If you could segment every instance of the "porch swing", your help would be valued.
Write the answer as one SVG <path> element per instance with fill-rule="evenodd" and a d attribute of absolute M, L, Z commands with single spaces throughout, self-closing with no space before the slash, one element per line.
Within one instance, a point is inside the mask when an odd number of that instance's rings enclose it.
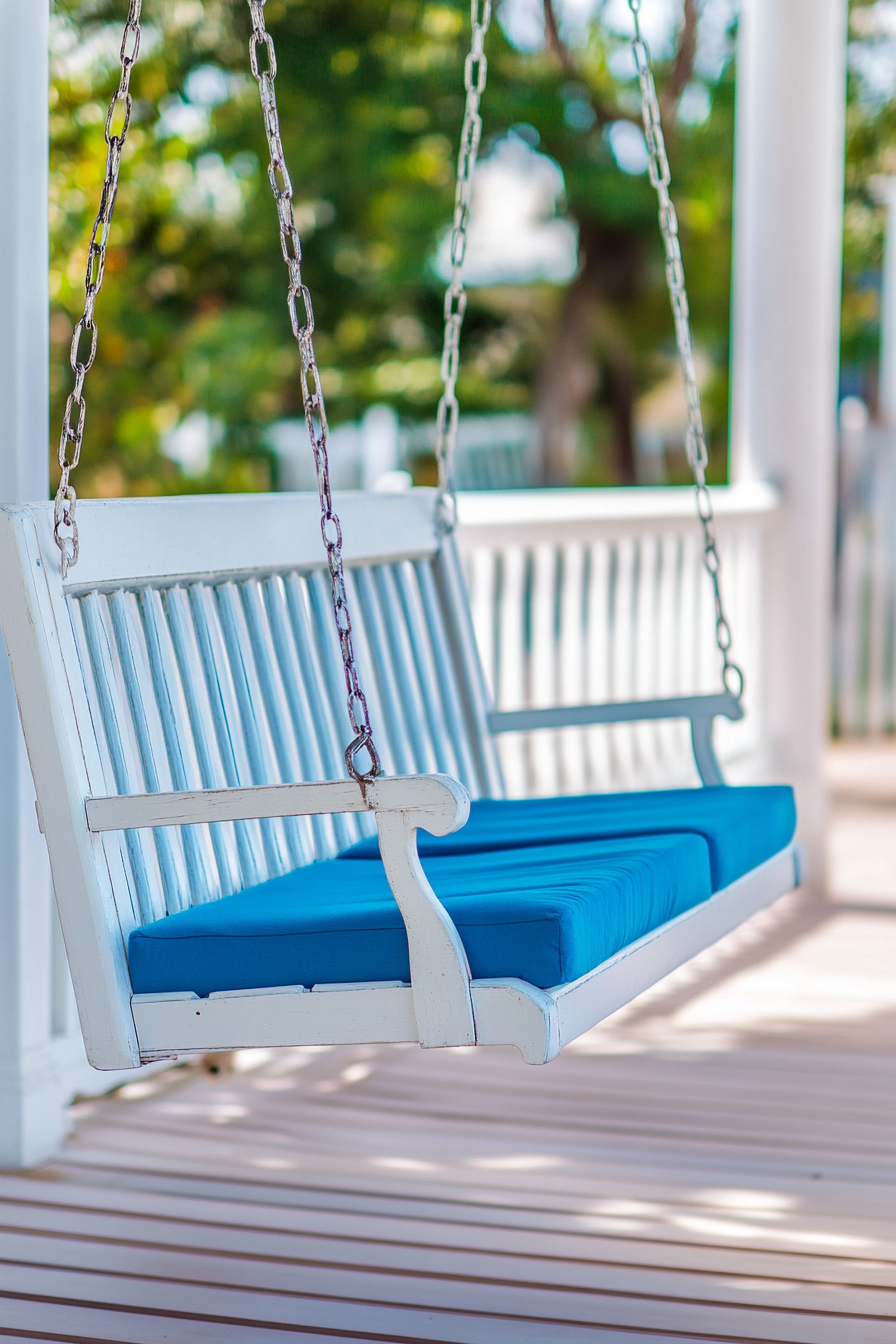
<path fill-rule="evenodd" d="M 107 172 L 88 256 L 85 309 L 71 343 L 75 385 L 64 414 L 57 501 L 0 508 L 0 607 L 88 1056 L 96 1068 L 113 1069 L 178 1055 L 243 1047 L 416 1041 L 425 1047 L 512 1043 L 529 1063 L 548 1062 L 563 1046 L 799 881 L 792 791 L 785 787 L 727 788 L 712 748 L 713 718 L 740 719 L 743 684 L 724 611 L 676 220 L 652 74 L 638 27 L 639 0 L 630 0 L 652 182 L 658 193 L 668 279 L 688 398 L 688 446 L 715 609 L 723 689 L 714 695 L 502 713 L 490 704 L 477 655 L 453 533 L 456 514 L 450 471 L 459 411 L 455 392 L 465 297 L 461 278 L 472 175 L 479 143 L 489 0 L 474 0 L 445 321 L 444 392 L 438 411 L 439 488 L 396 495 L 330 494 L 326 416 L 312 341 L 314 324 L 281 144 L 274 90 L 276 59 L 261 0 L 251 0 L 250 64 L 259 86 L 308 425 L 320 494 L 104 501 L 77 503 L 69 475 L 78 461 L 85 424 L 84 381 L 97 349 L 95 314 L 131 103 L 128 85 L 139 48 L 141 0 L 131 0 L 121 51 L 121 80 L 106 121 Z M 495 733 L 674 717 L 689 719 L 702 789 L 512 801 L 503 799 Z M 346 695 L 352 740 L 343 754 L 339 724 Z"/>

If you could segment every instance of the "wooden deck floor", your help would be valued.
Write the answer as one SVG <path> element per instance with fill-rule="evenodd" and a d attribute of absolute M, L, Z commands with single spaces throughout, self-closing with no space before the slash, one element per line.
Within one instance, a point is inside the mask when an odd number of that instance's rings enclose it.
<path fill-rule="evenodd" d="M 0 1338 L 186 1344 L 261 1344 L 282 1337 L 489 1344 L 665 1343 L 673 1340 L 798 1342 L 802 1344 L 895 1344 L 896 1332 L 896 895 L 850 896 L 847 873 L 839 906 L 785 903 L 541 1069 L 528 1068 L 512 1051 L 421 1052 L 415 1047 L 241 1054 L 232 1073 L 176 1068 L 75 1108 L 73 1137 L 58 1162 L 30 1176 L 0 1176 Z"/>

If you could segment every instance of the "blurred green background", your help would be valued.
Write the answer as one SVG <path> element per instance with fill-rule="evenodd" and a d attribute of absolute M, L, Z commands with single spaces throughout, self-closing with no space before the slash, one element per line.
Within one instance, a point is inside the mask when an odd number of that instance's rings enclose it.
<path fill-rule="evenodd" d="M 248 10 L 244 0 L 145 0 L 143 48 L 130 86 L 136 98 L 98 315 L 99 354 L 87 384 L 88 426 L 76 487 L 85 496 L 269 489 L 278 484 L 269 426 L 300 414 L 299 385 L 257 91 L 247 69 Z M 560 186 L 551 210 L 579 240 L 568 276 L 501 277 L 473 287 L 466 320 L 459 394 L 465 414 L 526 410 L 542 428 L 543 478 L 556 483 L 613 485 L 638 480 L 637 426 L 674 398 L 674 346 L 653 197 L 639 144 L 637 87 L 627 50 L 626 6 L 615 0 L 543 9 L 539 0 L 504 0 L 489 34 L 482 159 L 495 159 L 511 145 L 524 167 L 550 161 Z M 470 9 L 454 0 L 267 0 L 266 19 L 278 50 L 277 96 L 316 320 L 316 347 L 331 424 L 355 420 L 372 403 L 388 403 L 406 423 L 433 416 L 438 398 L 443 279 L 436 261 L 451 215 Z M 727 387 L 736 6 L 728 0 L 656 3 L 654 42 L 711 444 L 711 477 L 724 481 L 727 469 Z M 105 107 L 115 86 L 123 0 L 54 0 L 52 29 L 51 166 L 52 424 L 58 426 L 71 379 L 66 357 L 73 322 L 81 311 L 86 246 L 103 176 Z M 883 213 L 874 182 L 896 168 L 896 104 L 869 59 L 851 62 L 843 339 L 844 379 L 873 402 Z M 163 449 L 177 427 L 199 411 L 206 414 L 213 452 L 197 466 L 177 463 Z M 853 6 L 853 51 L 877 51 L 879 3 Z M 684 457 L 666 454 L 665 480 L 686 479 Z M 423 456 L 413 464 L 416 480 L 429 480 L 433 465 Z"/>

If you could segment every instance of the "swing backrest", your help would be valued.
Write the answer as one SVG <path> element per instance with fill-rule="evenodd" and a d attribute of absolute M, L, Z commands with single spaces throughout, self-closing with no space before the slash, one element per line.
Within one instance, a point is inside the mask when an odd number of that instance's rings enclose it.
<path fill-rule="evenodd" d="M 8 506 L 0 510 L 1 622 L 9 649 L 67 941 L 90 922 L 115 930 L 122 947 L 131 929 L 189 905 L 215 899 L 335 852 L 374 829 L 367 814 L 228 823 L 99 836 L 87 832 L 84 800 L 93 796 L 345 778 L 343 750 L 349 736 L 344 684 L 321 540 L 317 496 L 273 495 L 83 502 L 79 511 L 82 557 L 63 584 L 52 532 L 52 504 Z M 400 495 L 345 495 L 336 499 L 342 521 L 355 642 L 384 769 L 391 774 L 443 772 L 461 779 L 474 796 L 501 794 L 500 773 L 486 725 L 487 703 L 455 550 L 436 536 L 431 490 Z"/>

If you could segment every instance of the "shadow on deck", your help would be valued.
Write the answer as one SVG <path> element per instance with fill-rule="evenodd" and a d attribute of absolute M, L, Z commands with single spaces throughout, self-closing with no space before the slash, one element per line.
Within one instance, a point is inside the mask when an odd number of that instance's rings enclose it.
<path fill-rule="evenodd" d="M 576 1341 L 784 1341 L 803 1344 L 892 1344 L 896 1311 L 896 1076 L 896 761 L 891 757 L 893 792 L 860 797 L 845 756 L 835 762 L 842 793 L 832 830 L 833 900 L 790 897 L 579 1041 L 546 1069 L 530 1069 L 510 1050 L 422 1052 L 414 1046 L 242 1052 L 213 1075 L 197 1067 L 175 1068 L 74 1108 L 74 1132 L 60 1160 L 29 1177 L 0 1177 L 0 1338 L 190 1344 L 261 1344 L 279 1337 L 505 1344 L 572 1344 Z"/>

